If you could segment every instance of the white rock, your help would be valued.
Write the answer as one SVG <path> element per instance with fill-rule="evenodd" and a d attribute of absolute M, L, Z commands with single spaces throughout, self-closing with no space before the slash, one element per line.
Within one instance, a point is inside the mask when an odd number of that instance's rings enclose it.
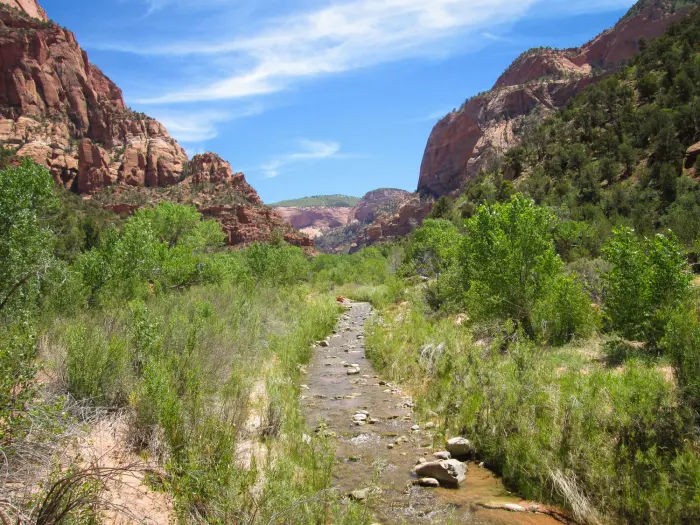
<path fill-rule="evenodd" d="M 447 451 L 438 451 L 433 454 L 434 457 L 440 460 L 447 460 L 451 459 L 451 453 Z"/>
<path fill-rule="evenodd" d="M 526 510 L 525 508 L 520 505 L 514 504 L 505 504 L 504 507 L 505 509 L 510 511 L 513 512 L 525 512 Z"/>
<path fill-rule="evenodd" d="M 441 486 L 440 485 L 440 483 L 437 479 L 433 478 L 420 478 L 416 480 L 414 480 L 413 484 L 418 486 L 425 487 L 430 487 L 432 488 Z"/>
<path fill-rule="evenodd" d="M 446 449 L 455 457 L 460 457 L 469 456 L 473 452 L 473 448 L 469 440 L 463 437 L 456 437 L 447 441 Z"/>
<path fill-rule="evenodd" d="M 417 466 L 415 469 L 416 474 L 420 477 L 433 478 L 437 479 L 441 484 L 448 486 L 456 486 L 463 482 L 466 478 L 466 473 L 467 469 L 466 465 L 454 459 L 430 462 Z"/>

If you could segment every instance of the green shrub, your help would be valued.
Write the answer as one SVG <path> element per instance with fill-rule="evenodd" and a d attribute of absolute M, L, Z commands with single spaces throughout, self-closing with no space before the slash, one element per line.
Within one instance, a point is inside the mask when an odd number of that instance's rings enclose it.
<path fill-rule="evenodd" d="M 591 307 L 590 298 L 583 290 L 582 286 L 575 277 L 560 275 L 553 281 L 546 294 L 536 305 L 533 312 L 533 323 L 538 339 L 543 342 L 557 346 L 565 344 L 575 337 L 582 338 L 589 337 L 598 324 L 594 310 Z"/>
<path fill-rule="evenodd" d="M 54 263 L 52 249 L 53 236 L 48 225 L 43 222 L 42 216 L 55 207 L 57 200 L 53 193 L 54 184 L 47 170 L 36 165 L 30 159 L 25 159 L 19 167 L 0 170 L 0 259 L 4 268 L 0 275 L 0 323 L 5 319 L 18 319 L 33 311 L 38 294 L 41 279 L 50 269 Z"/>
<path fill-rule="evenodd" d="M 476 319 L 513 319 L 531 338 L 536 336 L 535 322 L 550 318 L 550 327 L 541 333 L 560 342 L 568 337 L 589 332 L 591 315 L 584 306 L 585 299 L 578 285 L 562 277 L 563 263 L 555 251 L 553 239 L 554 216 L 549 210 L 535 205 L 533 201 L 521 195 L 516 195 L 508 203 L 481 207 L 475 216 L 467 222 L 468 233 L 463 244 L 460 260 L 466 281 L 468 310 Z M 572 304 L 566 305 L 564 293 L 574 293 Z M 581 326 L 571 325 L 578 322 L 585 323 Z M 563 312 L 553 312 L 561 307 Z"/>
<path fill-rule="evenodd" d="M 281 286 L 294 284 L 308 279 L 310 267 L 308 259 L 301 248 L 290 246 L 273 246 L 261 243 L 255 243 L 242 251 L 241 255 L 253 278 L 258 281 L 263 281 L 276 284 Z"/>
<path fill-rule="evenodd" d="M 700 418 L 700 322 L 695 305 L 685 305 L 674 312 L 667 325 L 661 345 L 672 360 L 678 386 L 685 402 L 692 412 L 696 421 Z"/>
<path fill-rule="evenodd" d="M 606 244 L 604 250 L 606 259 L 612 266 L 611 270 L 605 277 L 606 288 L 605 297 L 605 311 L 611 321 L 612 327 L 626 337 L 632 339 L 641 339 L 656 345 L 661 338 L 669 311 L 678 306 L 688 295 L 692 276 L 683 252 L 673 235 L 657 235 L 651 239 L 637 237 L 632 230 L 625 228 L 615 229 L 613 236 Z"/>
<path fill-rule="evenodd" d="M 35 382 L 36 369 L 34 363 L 34 359 L 36 355 L 36 340 L 34 335 L 28 328 L 25 323 L 15 323 L 11 325 L 4 325 L 0 331 L 0 444 L 5 445 L 9 444 L 19 430 L 26 415 L 25 409 L 28 403 L 33 400 L 36 393 Z"/>
<path fill-rule="evenodd" d="M 372 326 L 367 339 L 369 357 L 388 376 L 413 386 L 419 413 L 437 411 L 447 436 L 459 433 L 468 437 L 475 445 L 478 459 L 503 476 L 508 485 L 524 498 L 555 502 L 570 509 L 579 522 L 594 522 L 606 519 L 629 523 L 691 523 L 698 517 L 700 478 L 696 470 L 700 463 L 692 437 L 679 408 L 674 386 L 653 366 L 629 360 L 622 370 L 610 370 L 569 350 L 561 350 L 556 357 L 528 341 L 516 341 L 504 348 L 498 337 L 478 345 L 472 344 L 470 332 L 446 319 L 428 320 L 417 305 Z"/>

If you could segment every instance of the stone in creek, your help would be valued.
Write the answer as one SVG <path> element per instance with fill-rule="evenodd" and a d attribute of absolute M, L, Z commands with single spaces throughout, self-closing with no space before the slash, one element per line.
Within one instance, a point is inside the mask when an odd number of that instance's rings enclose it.
<path fill-rule="evenodd" d="M 353 416 L 353 420 L 357 422 L 363 422 L 367 421 L 368 417 L 366 414 L 360 413 L 358 413 Z"/>
<path fill-rule="evenodd" d="M 433 422 L 429 422 L 425 424 L 424 427 L 427 430 L 434 429 L 436 426 L 437 425 Z"/>
<path fill-rule="evenodd" d="M 359 375 L 361 371 L 359 368 L 349 368 L 346 370 L 346 374 L 349 375 Z"/>
<path fill-rule="evenodd" d="M 416 466 L 417 465 L 423 464 L 428 462 L 427 461 L 425 458 L 418 458 L 416 462 Z"/>
<path fill-rule="evenodd" d="M 369 422 L 370 425 L 378 424 L 381 421 L 379 420 L 374 418 L 370 418 L 368 422 Z"/>
<path fill-rule="evenodd" d="M 413 425 L 411 428 L 411 430 L 415 432 L 420 431 L 420 426 L 418 425 Z"/>
<path fill-rule="evenodd" d="M 453 457 L 462 457 L 469 456 L 473 452 L 473 448 L 470 442 L 467 438 L 463 437 L 455 437 L 447 441 L 446 449 L 451 453 Z"/>
<path fill-rule="evenodd" d="M 325 348 L 329 347 L 329 342 L 326 340 L 322 340 L 324 341 L 320 341 L 317 343 L 319 347 Z"/>
<path fill-rule="evenodd" d="M 451 459 L 451 453 L 448 451 L 438 451 L 433 454 L 434 457 L 440 460 L 447 460 Z"/>
<path fill-rule="evenodd" d="M 362 501 L 366 500 L 369 494 L 369 489 L 362 489 L 360 490 L 356 490 L 349 493 L 350 500 L 351 499 L 355 501 Z"/>
<path fill-rule="evenodd" d="M 466 465 L 454 459 L 430 462 L 416 466 L 415 471 L 417 476 L 421 477 L 436 478 L 442 485 L 456 487 L 466 479 L 466 473 L 467 469 Z"/>
<path fill-rule="evenodd" d="M 418 479 L 413 481 L 413 484 L 418 486 L 425 487 L 433 488 L 438 487 L 440 486 L 440 482 L 437 479 L 433 478 L 420 478 Z"/>
<path fill-rule="evenodd" d="M 504 507 L 507 510 L 513 512 L 525 512 L 526 510 L 525 508 L 520 505 L 514 504 L 505 504 Z"/>

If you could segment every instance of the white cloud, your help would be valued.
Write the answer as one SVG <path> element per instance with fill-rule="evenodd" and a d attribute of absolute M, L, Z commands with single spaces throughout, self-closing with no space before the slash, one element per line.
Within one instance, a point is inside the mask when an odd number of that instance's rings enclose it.
<path fill-rule="evenodd" d="M 261 114 L 264 109 L 259 105 L 253 105 L 249 107 L 233 111 L 211 111 L 207 110 L 179 111 L 166 110 L 162 111 L 157 110 L 152 113 L 154 117 L 164 124 L 170 134 L 179 141 L 185 143 L 200 143 L 215 138 L 218 134 L 218 124 Z"/>
<path fill-rule="evenodd" d="M 323 141 L 299 140 L 300 151 L 284 155 L 266 162 L 259 167 L 265 178 L 274 178 L 280 175 L 281 169 L 292 164 L 307 161 L 335 158 L 348 158 L 352 156 L 340 153 L 341 148 L 339 143 L 330 141 Z"/>
<path fill-rule="evenodd" d="M 263 20 L 254 34 L 213 41 L 207 36 L 193 40 L 132 48 L 115 46 L 110 49 L 136 53 L 178 57 L 197 56 L 199 62 L 209 61 L 218 65 L 213 71 L 225 70 L 216 78 L 204 79 L 178 90 L 163 93 L 143 99 L 141 103 L 160 104 L 223 100 L 269 94 L 287 89 L 295 82 L 314 77 L 347 71 L 402 59 L 435 54 L 455 45 L 463 46 L 497 38 L 493 30 L 513 23 L 527 15 L 542 16 L 555 11 L 573 13 L 607 10 L 631 4 L 631 0 L 436 0 L 329 0 L 324 6 L 310 11 L 293 13 L 277 18 Z M 168 3 L 189 3 L 193 0 L 149 0 L 152 10 Z M 211 30 L 207 34 L 222 34 L 221 31 Z M 221 0 L 205 0 L 216 4 Z"/>
<path fill-rule="evenodd" d="M 188 9 L 207 8 L 207 9 L 218 5 L 225 5 L 231 1 L 229 0 L 142 0 L 142 3 L 146 4 L 147 9 L 146 16 L 162 10 L 169 6 L 175 6 Z"/>

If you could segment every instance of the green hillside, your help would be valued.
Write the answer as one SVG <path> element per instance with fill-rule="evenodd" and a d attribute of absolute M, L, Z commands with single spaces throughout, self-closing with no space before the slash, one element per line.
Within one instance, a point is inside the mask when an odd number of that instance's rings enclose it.
<path fill-rule="evenodd" d="M 337 194 L 335 195 L 320 195 L 281 201 L 269 205 L 273 207 L 312 207 L 316 206 L 337 207 L 354 207 L 360 200 L 361 198 Z"/>

